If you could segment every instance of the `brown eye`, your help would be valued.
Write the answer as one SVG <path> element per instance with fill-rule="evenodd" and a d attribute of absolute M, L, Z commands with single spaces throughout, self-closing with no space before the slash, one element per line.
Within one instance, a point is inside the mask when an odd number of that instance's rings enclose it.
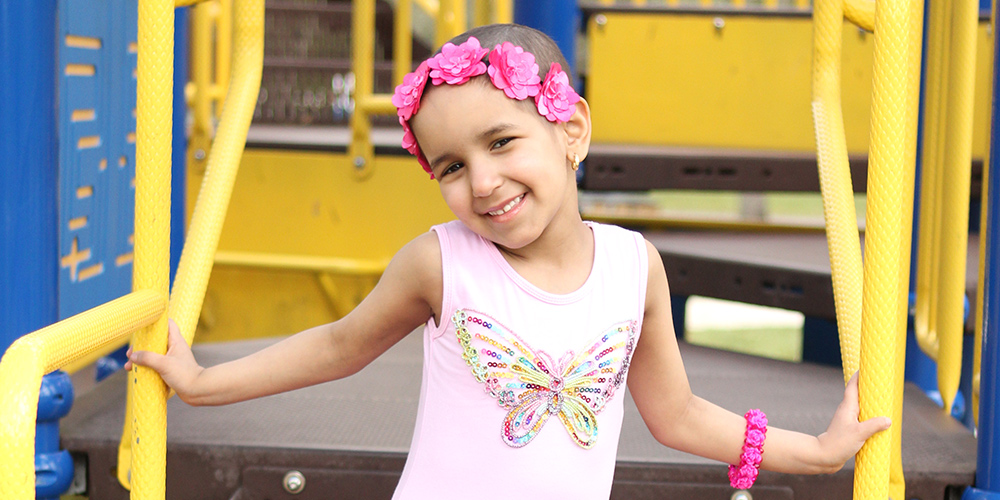
<path fill-rule="evenodd" d="M 512 138 L 503 138 L 493 143 L 493 144 L 490 149 L 497 149 L 507 144 L 514 139 Z"/>
<path fill-rule="evenodd" d="M 443 177 L 447 175 L 455 172 L 459 170 L 463 165 L 460 163 L 453 163 L 445 168 L 441 175 Z"/>

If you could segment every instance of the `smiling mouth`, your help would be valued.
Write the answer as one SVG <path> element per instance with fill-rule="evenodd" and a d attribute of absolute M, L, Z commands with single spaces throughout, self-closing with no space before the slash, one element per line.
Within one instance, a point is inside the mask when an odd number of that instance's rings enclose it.
<path fill-rule="evenodd" d="M 498 216 L 502 215 L 506 213 L 522 201 L 524 194 L 522 194 L 511 201 L 499 210 L 492 211 L 488 212 L 489 215 L 494 216 Z"/>

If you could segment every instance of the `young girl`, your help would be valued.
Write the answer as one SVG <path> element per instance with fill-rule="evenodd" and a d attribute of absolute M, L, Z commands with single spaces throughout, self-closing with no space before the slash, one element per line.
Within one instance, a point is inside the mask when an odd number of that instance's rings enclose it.
<path fill-rule="evenodd" d="M 668 286 L 659 252 L 638 234 L 616 227 L 583 221 L 579 214 L 575 171 L 588 152 L 591 129 L 589 106 L 569 85 L 564 58 L 547 35 L 519 25 L 497 25 L 478 28 L 457 37 L 405 78 L 393 97 L 405 133 L 403 144 L 439 184 L 442 197 L 459 220 L 436 226 L 400 249 L 369 296 L 345 318 L 302 332 L 246 358 L 207 368 L 200 367 L 174 324 L 170 326 L 168 353 L 129 352 L 131 363 L 155 369 L 185 402 L 194 405 L 221 405 L 290 390 L 352 375 L 422 324 L 425 360 L 418 418 L 409 455 L 394 498 L 508 498 L 512 491 L 558 494 L 560 498 L 608 498 L 613 478 L 626 383 L 646 424 L 659 443 L 729 464 L 733 487 L 748 488 L 761 468 L 790 473 L 831 473 L 841 468 L 872 434 L 889 428 L 887 417 L 858 422 L 857 383 L 852 379 L 826 433 L 816 437 L 766 426 L 766 417 L 755 409 L 740 417 L 691 394 L 672 325 Z"/>

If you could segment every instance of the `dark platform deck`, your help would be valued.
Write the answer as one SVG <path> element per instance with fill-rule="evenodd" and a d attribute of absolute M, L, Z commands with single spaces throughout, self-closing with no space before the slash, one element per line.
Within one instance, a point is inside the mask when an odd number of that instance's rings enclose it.
<path fill-rule="evenodd" d="M 168 405 L 167 495 L 172 499 L 389 499 L 404 463 L 416 415 L 422 359 L 420 334 L 415 332 L 354 377 L 293 392 L 224 407 L 193 408 L 174 398 Z M 738 413 L 755 406 L 766 410 L 773 425 L 818 434 L 824 430 L 842 396 L 841 375 L 837 369 L 807 364 L 794 364 L 682 345 L 682 351 L 694 392 Z M 724 465 L 667 449 L 652 439 L 631 401 L 627 401 L 613 495 L 614 499 L 728 499 L 731 494 Z M 944 414 L 915 387 L 906 387 L 903 457 L 910 499 L 944 500 L 948 486 L 972 484 L 975 466 L 975 439 L 968 430 Z M 63 447 L 87 456 L 89 463 L 88 483 L 90 500 L 112 500 L 128 498 L 113 476 L 124 413 L 125 374 L 119 372 L 81 397 L 62 425 Z M 753 491 L 755 499 L 851 499 L 852 463 L 843 470 L 830 476 L 796 476 L 763 472 Z M 258 349 L 272 340 L 196 346 L 196 356 L 208 366 Z M 299 470 L 307 477 L 304 492 L 294 496 L 282 491 L 282 478 L 290 470 Z"/>
<path fill-rule="evenodd" d="M 646 238 L 660 251 L 670 283 L 671 293 L 678 295 L 698 295 L 799 311 L 807 315 L 832 320 L 836 318 L 826 237 L 824 233 L 799 233 L 719 231 L 644 231 Z M 970 318 L 974 318 L 976 288 L 978 279 L 979 240 L 977 235 L 969 235 L 966 271 L 966 295 L 970 300 Z M 966 331 L 971 334 L 972 321 L 966 321 Z"/>

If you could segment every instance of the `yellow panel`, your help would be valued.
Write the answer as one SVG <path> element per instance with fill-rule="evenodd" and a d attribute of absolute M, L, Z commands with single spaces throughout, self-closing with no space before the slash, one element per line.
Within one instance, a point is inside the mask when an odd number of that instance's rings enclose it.
<path fill-rule="evenodd" d="M 376 157 L 372 175 L 363 181 L 355 178 L 353 165 L 345 154 L 248 149 L 243 157 L 219 245 L 219 250 L 338 257 L 360 259 L 386 259 L 414 237 L 428 230 L 431 225 L 454 218 L 440 196 L 437 182 L 430 179 L 411 157 Z M 193 199 L 202 177 L 201 173 L 192 170 L 189 174 L 189 200 Z"/>
<path fill-rule="evenodd" d="M 605 13 L 606 23 L 598 26 L 592 17 L 587 32 L 590 54 L 586 96 L 592 108 L 595 142 L 602 142 L 798 151 L 815 151 L 815 141 L 811 114 L 812 22 L 810 17 L 765 16 L 671 15 L 636 15 L 625 13 Z M 873 37 L 850 25 L 844 26 L 843 99 L 847 144 L 850 153 L 867 154 L 873 58 Z M 992 38 L 987 36 L 986 25 L 981 23 L 979 32 L 974 157 L 984 156 L 989 111 L 987 66 Z"/>
<path fill-rule="evenodd" d="M 431 225 L 453 219 L 439 193 L 437 181 L 430 180 L 412 157 L 376 157 L 370 178 L 358 180 L 352 163 L 345 154 L 248 149 L 243 156 L 219 245 L 219 252 L 252 252 L 265 255 L 338 257 L 383 263 L 408 241 L 429 229 Z M 358 303 L 373 287 L 378 276 L 349 276 L 325 274 L 300 268 L 258 267 L 219 263 L 211 275 L 195 341 L 206 342 L 287 334 L 337 319 Z M 188 178 L 191 201 L 202 183 L 203 171 L 192 164 Z"/>
<path fill-rule="evenodd" d="M 214 342 L 265 337 L 289 334 L 332 321 L 339 318 L 326 299 L 317 276 L 309 272 L 224 266 L 220 265 L 213 270 L 209 282 L 195 337 L 195 342 Z"/>

